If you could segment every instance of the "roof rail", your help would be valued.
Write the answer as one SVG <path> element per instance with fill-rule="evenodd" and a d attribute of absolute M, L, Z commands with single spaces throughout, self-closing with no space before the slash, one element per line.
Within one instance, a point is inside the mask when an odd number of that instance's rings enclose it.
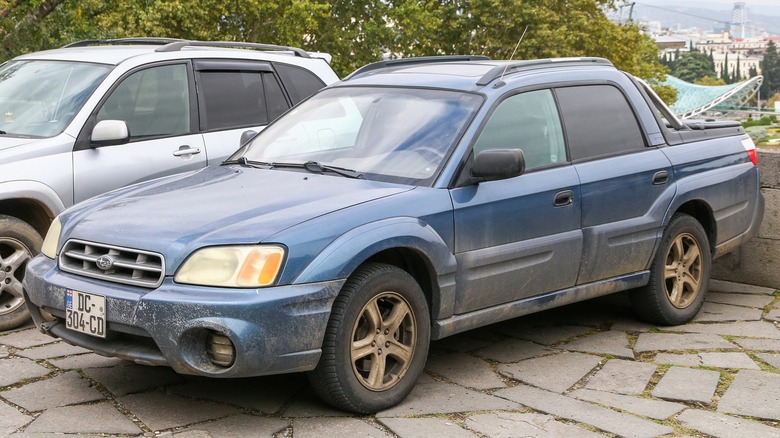
<path fill-rule="evenodd" d="M 346 80 L 345 81 L 368 72 L 390 67 L 403 66 L 441 62 L 476 61 L 490 60 L 489 57 L 477 55 L 445 55 L 443 56 L 437 56 L 417 57 L 394 59 L 368 64 L 356 70 L 342 80 Z"/>
<path fill-rule="evenodd" d="M 215 41 L 175 40 L 155 50 L 158 52 L 168 52 L 179 51 L 185 47 L 209 47 L 232 48 L 241 48 L 268 51 L 280 51 L 291 52 L 296 56 L 304 58 L 312 58 L 307 52 L 299 48 L 285 46 L 247 42 Z"/>
<path fill-rule="evenodd" d="M 291 52 L 296 56 L 306 58 L 312 58 L 307 52 L 299 48 L 276 45 L 245 42 L 215 41 L 205 41 L 187 40 L 175 38 L 141 37 L 141 38 L 100 39 L 79 41 L 63 46 L 63 48 L 82 47 L 98 45 L 156 45 L 160 46 L 154 51 L 161 52 L 170 52 L 179 51 L 185 47 L 212 47 L 229 48 L 233 47 L 269 51 L 278 51 Z"/>
<path fill-rule="evenodd" d="M 610 66 L 614 65 L 607 59 L 594 57 L 577 57 L 575 58 L 553 58 L 513 61 L 493 68 L 485 74 L 477 81 L 477 85 L 484 86 L 507 73 L 525 70 L 529 70 L 557 65 L 606 65 Z"/>
<path fill-rule="evenodd" d="M 63 48 L 82 47 L 98 45 L 163 45 L 178 41 L 185 41 L 180 39 L 174 38 L 144 37 L 137 38 L 102 39 L 85 40 L 74 42 L 63 46 Z"/>

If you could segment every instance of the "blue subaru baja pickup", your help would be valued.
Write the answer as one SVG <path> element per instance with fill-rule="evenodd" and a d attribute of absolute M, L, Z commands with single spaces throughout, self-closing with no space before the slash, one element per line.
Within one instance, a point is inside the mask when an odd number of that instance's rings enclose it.
<path fill-rule="evenodd" d="M 465 56 L 397 60 L 368 65 L 291 109 L 219 166 L 135 185 L 93 198 L 63 212 L 51 226 L 40 254 L 29 263 L 23 285 L 31 314 L 42 331 L 98 353 L 150 365 L 168 365 L 179 373 L 218 377 L 237 377 L 308 371 L 313 388 L 330 405 L 356 412 L 373 412 L 399 403 L 412 389 L 424 368 L 430 341 L 503 320 L 628 289 L 638 316 L 654 324 L 677 325 L 693 319 L 704 302 L 713 258 L 733 249 L 757 233 L 764 210 L 754 144 L 736 122 L 680 122 L 647 86 L 600 58 L 497 61 Z"/>

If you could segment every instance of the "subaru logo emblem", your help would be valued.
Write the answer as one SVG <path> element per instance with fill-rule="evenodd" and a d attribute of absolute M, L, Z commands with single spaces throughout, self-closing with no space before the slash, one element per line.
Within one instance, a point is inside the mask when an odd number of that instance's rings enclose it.
<path fill-rule="evenodd" d="M 98 268 L 105 271 L 105 270 L 109 270 L 113 266 L 114 262 L 115 262 L 113 258 L 108 255 L 103 255 L 96 260 L 96 264 Z"/>

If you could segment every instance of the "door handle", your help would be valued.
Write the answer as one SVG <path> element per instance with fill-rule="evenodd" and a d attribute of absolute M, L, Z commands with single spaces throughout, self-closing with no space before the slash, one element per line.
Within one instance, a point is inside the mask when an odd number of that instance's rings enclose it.
<path fill-rule="evenodd" d="M 652 180 L 652 184 L 655 185 L 659 185 L 666 184 L 668 181 L 668 172 L 666 171 L 660 171 L 656 173 L 655 173 Z"/>
<path fill-rule="evenodd" d="M 180 146 L 178 150 L 173 152 L 173 156 L 180 157 L 180 156 L 191 155 L 195 155 L 200 153 L 201 152 L 200 148 L 193 148 L 189 146 L 185 145 L 181 146 Z"/>
<path fill-rule="evenodd" d="M 566 190 L 557 193 L 554 198 L 554 207 L 558 207 L 570 205 L 573 203 L 573 192 L 570 190 Z"/>

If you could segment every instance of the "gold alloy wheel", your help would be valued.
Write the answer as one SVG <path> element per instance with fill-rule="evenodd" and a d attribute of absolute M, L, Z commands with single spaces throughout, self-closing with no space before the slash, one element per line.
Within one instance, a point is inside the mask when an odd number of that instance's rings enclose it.
<path fill-rule="evenodd" d="M 22 290 L 22 284 L 20 278 L 23 273 L 24 266 L 31 258 L 31 252 L 26 246 L 16 239 L 0 237 L 0 314 L 7 314 L 15 311 L 24 305 L 24 300 Z"/>
<path fill-rule="evenodd" d="M 353 370 L 360 383 L 366 388 L 373 391 L 382 391 L 392 388 L 402 379 L 410 367 L 416 346 L 416 330 L 414 314 L 406 299 L 394 292 L 383 292 L 373 297 L 362 309 L 353 328 L 350 355 Z"/>
<path fill-rule="evenodd" d="M 664 277 L 665 290 L 670 303 L 675 307 L 681 309 L 685 308 L 693 302 L 700 292 L 702 279 L 702 258 L 701 247 L 693 235 L 684 233 L 677 236 L 673 241 L 666 258 Z"/>

